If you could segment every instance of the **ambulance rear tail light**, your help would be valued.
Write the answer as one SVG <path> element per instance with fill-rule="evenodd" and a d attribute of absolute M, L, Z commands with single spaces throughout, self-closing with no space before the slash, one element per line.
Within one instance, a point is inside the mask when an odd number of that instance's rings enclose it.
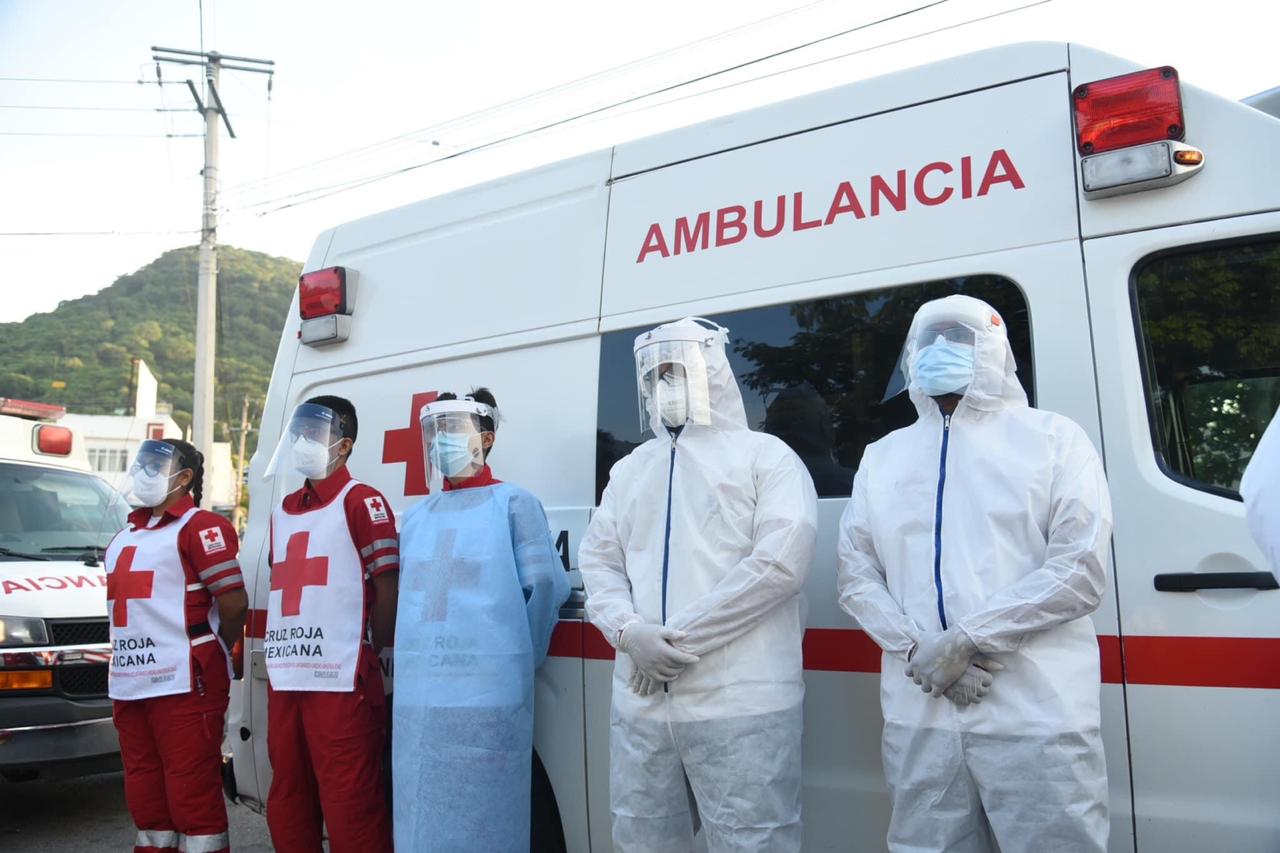
<path fill-rule="evenodd" d="M 349 337 L 352 310 L 355 299 L 355 272 L 339 266 L 335 266 L 303 274 L 299 280 L 299 310 L 302 321 L 298 337 L 303 344 L 314 346 L 344 341 Z"/>
<path fill-rule="evenodd" d="M 1076 86 L 1073 99 L 1078 148 L 1081 154 L 1087 155 L 1162 140 L 1183 140 L 1185 133 L 1180 87 L 1176 69 L 1166 66 Z"/>
<path fill-rule="evenodd" d="M 1081 175 L 1085 198 L 1092 200 L 1169 186 L 1185 180 L 1198 172 L 1204 162 L 1203 152 L 1183 142 L 1186 130 L 1178 75 L 1174 68 L 1166 66 L 1079 85 L 1072 93 L 1077 146 L 1081 155 Z"/>
<path fill-rule="evenodd" d="M 34 427 L 33 436 L 34 450 L 38 453 L 46 455 L 67 456 L 71 455 L 73 444 L 73 431 L 66 427 L 47 424 L 39 424 Z"/>

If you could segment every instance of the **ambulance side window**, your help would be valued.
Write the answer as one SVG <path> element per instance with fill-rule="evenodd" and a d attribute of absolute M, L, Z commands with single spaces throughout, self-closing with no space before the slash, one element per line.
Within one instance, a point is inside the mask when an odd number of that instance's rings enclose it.
<path fill-rule="evenodd" d="M 730 329 L 729 357 L 743 395 L 748 423 L 751 429 L 773 433 L 787 442 L 808 467 L 820 497 L 847 497 L 866 445 L 917 419 L 914 407 L 905 393 L 882 403 L 914 312 L 923 302 L 959 292 L 986 300 L 1006 318 L 1020 378 L 1030 399 L 1034 400 L 1029 319 L 1025 297 L 1011 280 L 995 275 L 977 275 L 918 283 L 803 302 L 755 308 L 708 317 Z M 596 496 L 598 502 L 613 464 L 652 435 L 641 432 L 632 352 L 634 339 L 645 327 L 608 333 L 602 337 L 598 403 Z"/>
<path fill-rule="evenodd" d="M 1280 402 L 1280 239 L 1272 238 L 1195 247 L 1156 254 L 1136 264 L 1132 279 L 1133 295 L 1155 453 L 1163 470 L 1173 478 L 1198 489 L 1237 498 L 1240 479 L 1256 445 Z"/>

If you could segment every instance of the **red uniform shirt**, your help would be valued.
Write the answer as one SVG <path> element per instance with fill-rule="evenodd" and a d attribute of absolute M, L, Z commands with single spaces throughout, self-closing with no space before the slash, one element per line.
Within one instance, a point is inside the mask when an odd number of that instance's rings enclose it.
<path fill-rule="evenodd" d="M 349 491 L 344 502 L 344 507 L 348 528 L 365 570 L 365 627 L 367 632 L 368 617 L 376 594 L 370 579 L 389 571 L 399 571 L 399 555 L 398 534 L 394 514 L 385 498 L 377 489 L 360 482 Z M 315 482 L 308 479 L 302 488 L 286 496 L 282 503 L 283 512 L 293 514 L 303 513 L 328 505 L 352 478 L 344 464 L 323 480 Z M 268 556 L 271 564 L 275 563 L 273 552 Z"/>
<path fill-rule="evenodd" d="M 188 627 L 207 622 L 213 598 L 245 588 L 238 559 L 239 541 L 234 528 L 228 520 L 211 511 L 199 510 L 181 531 L 177 541 L 180 560 L 185 572 L 187 589 L 185 602 Z M 175 522 L 195 505 L 190 495 L 184 495 L 152 523 L 153 511 L 147 507 L 137 509 L 128 515 L 128 522 L 133 529 L 156 529 Z"/>

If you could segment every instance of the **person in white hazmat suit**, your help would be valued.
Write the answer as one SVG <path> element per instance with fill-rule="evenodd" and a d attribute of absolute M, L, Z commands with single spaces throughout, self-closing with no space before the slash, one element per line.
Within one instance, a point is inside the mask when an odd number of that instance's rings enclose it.
<path fill-rule="evenodd" d="M 1089 617 L 1104 595 L 1112 515 L 1102 464 L 1084 431 L 1067 417 L 1028 407 L 1001 316 L 983 301 L 959 294 L 927 303 L 917 310 L 900 363 L 919 420 L 866 447 L 839 530 L 839 603 L 882 648 L 883 763 L 894 807 L 887 839 L 889 851 L 969 853 L 1083 853 L 1106 850 L 1108 837 L 1107 782 L 1100 728 L 1100 665 L 1095 630 Z"/>
<path fill-rule="evenodd" d="M 659 853 L 691 850 L 694 834 L 693 798 L 709 851 L 798 851 L 800 847 L 800 742 L 804 688 L 801 648 L 806 607 L 800 590 L 809 571 L 817 525 L 817 497 L 804 464 L 778 437 L 749 430 L 741 396 L 725 351 L 729 331 L 706 320 L 686 318 L 641 334 L 634 344 L 642 421 L 655 435 L 615 465 L 579 552 L 588 616 L 619 651 L 614 668 L 609 757 L 614 850 Z"/>
<path fill-rule="evenodd" d="M 1270 569 L 1280 580 L 1280 412 L 1277 412 L 1262 436 L 1243 474 L 1240 489 L 1251 534 L 1266 558 Z"/>

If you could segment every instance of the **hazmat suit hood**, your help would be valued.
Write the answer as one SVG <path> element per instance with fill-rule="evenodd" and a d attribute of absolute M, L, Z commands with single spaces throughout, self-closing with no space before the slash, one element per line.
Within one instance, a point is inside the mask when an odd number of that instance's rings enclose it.
<path fill-rule="evenodd" d="M 720 432 L 749 431 L 743 400 L 726 352 L 729 330 L 703 318 L 687 317 L 660 326 L 637 337 L 635 347 L 638 352 L 648 341 L 658 339 L 687 342 L 686 352 L 698 355 L 705 366 L 705 382 L 710 414 L 710 426 L 690 422 L 686 428 L 696 430 L 708 429 Z M 655 436 L 666 436 L 666 430 L 654 405 L 647 405 L 645 413 Z M 697 369 L 689 371 L 689 382 L 704 382 Z"/>
<path fill-rule="evenodd" d="M 953 295 L 925 303 L 917 311 L 907 336 L 900 367 L 906 379 L 910 397 L 923 418 L 938 411 L 932 399 L 921 390 L 912 370 L 917 354 L 920 333 L 929 326 L 950 321 L 960 323 L 973 330 L 975 337 L 974 379 L 964 394 L 962 403 L 978 411 L 993 411 L 1028 406 L 1027 396 L 1016 375 L 1016 363 L 1008 340 L 1007 327 L 998 312 L 984 301 L 966 295 Z"/>

